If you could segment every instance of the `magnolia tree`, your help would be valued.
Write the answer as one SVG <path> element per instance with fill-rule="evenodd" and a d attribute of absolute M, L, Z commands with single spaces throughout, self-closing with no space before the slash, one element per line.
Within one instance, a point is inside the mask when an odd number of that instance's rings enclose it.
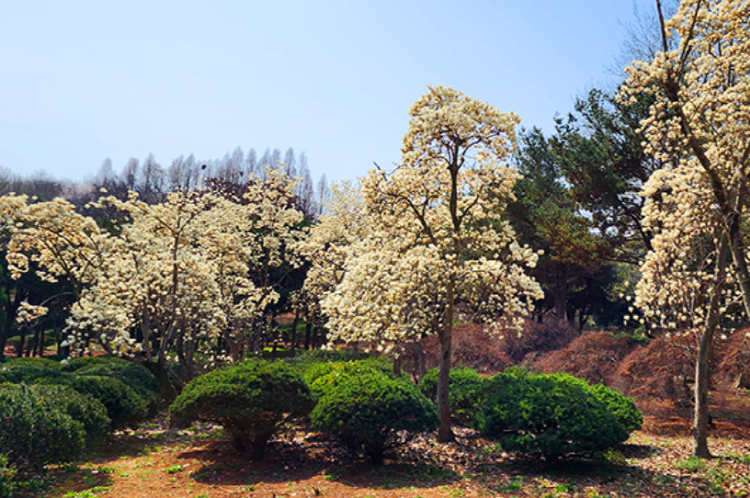
<path fill-rule="evenodd" d="M 750 275 L 748 271 L 748 177 L 750 170 L 750 5 L 745 0 L 683 0 L 673 18 L 664 20 L 657 0 L 664 49 L 651 62 L 636 62 L 628 69 L 629 75 L 621 99 L 632 102 L 643 92 L 653 95 L 655 99 L 648 118 L 642 123 L 648 142 L 647 147 L 663 164 L 644 186 L 643 193 L 648 199 L 643 212 L 645 226 L 654 233 L 653 244 L 641 268 L 643 276 L 636 289 L 636 304 L 653 325 L 698 332 L 699 337 L 696 367 L 694 429 L 694 454 L 708 457 L 707 435 L 708 415 L 708 355 L 716 329 L 731 315 L 750 318 Z M 677 40 L 676 49 L 669 50 L 670 40 Z"/>
<path fill-rule="evenodd" d="M 353 247 L 340 283 L 323 301 L 323 309 L 330 318 L 331 339 L 375 341 L 390 344 L 437 332 L 441 348 L 439 363 L 438 399 L 441 421 L 439 441 L 451 440 L 448 388 L 453 323 L 457 316 L 457 306 L 476 317 L 483 317 L 500 326 L 518 327 L 522 318 L 542 295 L 539 285 L 523 271 L 536 263 L 537 255 L 531 249 L 519 246 L 511 228 L 503 219 L 504 206 L 512 199 L 512 188 L 520 174 L 504 163 L 515 146 L 515 129 L 518 119 L 514 114 L 499 112 L 491 106 L 446 87 L 433 87 L 410 108 L 411 122 L 403 142 L 403 162 L 392 174 L 374 170 L 363 181 L 364 204 L 367 227 L 364 239 Z"/>
<path fill-rule="evenodd" d="M 64 278 L 71 282 L 75 296 L 67 329 L 74 352 L 83 353 L 92 339 L 109 352 L 126 355 L 142 355 L 147 362 L 164 366 L 169 353 L 175 353 L 188 374 L 195 370 L 195 352 L 202 347 L 208 359 L 216 352 L 217 339 L 222 338 L 229 344 L 231 357 L 237 360 L 248 339 L 249 327 L 278 296 L 265 274 L 285 261 L 294 265 L 297 257 L 285 249 L 297 244 L 304 232 L 295 228 L 303 216 L 291 204 L 294 184 L 280 174 L 270 173 L 265 181 L 251 181 L 242 201 L 207 192 L 171 193 L 165 202 L 150 205 L 140 201 L 135 193 L 125 200 L 103 196 L 93 207 L 115 211 L 122 220 L 109 235 L 92 220 L 75 212 L 72 205 L 60 199 L 47 203 L 30 204 L 22 197 L 2 198 L 0 212 L 10 233 L 8 248 L 9 267 L 16 277 L 29 270 L 29 259 L 38 263 L 38 276 L 47 279 Z"/>
<path fill-rule="evenodd" d="M 301 291 L 297 295 L 298 305 L 306 309 L 308 323 L 315 317 L 323 314 L 320 308 L 321 302 L 342 282 L 346 262 L 361 244 L 368 230 L 367 216 L 363 213 L 364 203 L 359 183 L 343 182 L 330 186 L 329 199 L 325 204 L 325 212 L 311 229 L 310 234 L 297 245 L 297 249 L 310 263 Z"/>

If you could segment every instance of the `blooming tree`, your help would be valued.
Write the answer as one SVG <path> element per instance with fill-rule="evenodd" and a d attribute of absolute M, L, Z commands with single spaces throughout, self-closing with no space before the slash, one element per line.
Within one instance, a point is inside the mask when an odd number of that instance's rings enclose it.
<path fill-rule="evenodd" d="M 636 304 L 654 325 L 700 331 L 696 368 L 694 432 L 694 454 L 707 457 L 708 387 L 708 354 L 715 331 L 728 314 L 740 314 L 750 319 L 750 274 L 748 270 L 748 177 L 750 169 L 750 4 L 743 0 L 683 0 L 674 16 L 665 21 L 658 1 L 663 47 L 653 61 L 633 63 L 621 97 L 632 102 L 642 92 L 653 95 L 655 101 L 642 125 L 646 134 L 648 151 L 662 161 L 663 167 L 653 173 L 641 193 L 648 198 L 643 212 L 645 226 L 654 233 L 653 246 L 641 268 L 643 276 L 636 290 Z M 676 40 L 675 48 L 670 51 L 670 40 Z"/>
<path fill-rule="evenodd" d="M 134 192 L 124 201 L 111 196 L 99 199 L 92 207 L 119 212 L 122 221 L 111 234 L 99 229 L 94 220 L 76 213 L 71 204 L 61 199 L 45 203 L 30 204 L 22 196 L 2 198 L 0 213 L 10 234 L 8 249 L 9 266 L 15 278 L 30 270 L 29 259 L 38 263 L 37 275 L 48 280 L 65 277 L 71 284 L 76 297 L 68 323 L 68 341 L 78 353 L 85 352 L 89 341 L 94 340 L 111 353 L 143 356 L 146 361 L 165 366 L 168 353 L 175 353 L 188 374 L 195 371 L 195 353 L 201 347 L 210 357 L 219 338 L 225 339 L 235 360 L 246 345 L 250 325 L 279 297 L 267 275 L 270 269 L 297 259 L 285 247 L 295 246 L 304 233 L 294 227 L 302 220 L 302 214 L 292 206 L 294 184 L 280 173 L 269 172 L 266 181 L 251 181 L 241 200 L 205 191 L 170 193 L 164 202 L 155 205 L 142 202 Z M 28 306 L 24 315 L 28 320 L 30 311 L 44 312 L 41 308 Z"/>
<path fill-rule="evenodd" d="M 518 246 L 512 228 L 503 219 L 504 206 L 512 199 L 512 188 L 520 174 L 504 164 L 515 145 L 515 126 L 519 119 L 447 87 L 431 87 L 429 92 L 412 105 L 410 127 L 403 140 L 403 163 L 391 175 L 375 169 L 363 181 L 367 235 L 346 261 L 343 279 L 323 303 L 333 339 L 396 342 L 430 333 L 438 333 L 441 347 L 438 398 L 441 420 L 439 440 L 452 440 L 448 392 L 452 329 L 458 306 L 473 314 L 514 327 L 520 325 L 521 318 L 542 295 L 539 285 L 523 271 L 536 263 L 537 255 L 530 248 Z"/>

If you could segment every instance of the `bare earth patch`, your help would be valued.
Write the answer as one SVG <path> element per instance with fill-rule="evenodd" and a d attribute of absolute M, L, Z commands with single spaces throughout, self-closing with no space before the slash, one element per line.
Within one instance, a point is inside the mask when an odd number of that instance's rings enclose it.
<path fill-rule="evenodd" d="M 334 438 L 296 428 L 274 440 L 263 463 L 251 462 L 233 449 L 219 429 L 203 426 L 182 431 L 168 431 L 163 422 L 138 430 L 118 434 L 101 448 L 99 455 L 74 468 L 52 470 L 55 486 L 46 497 L 64 497 L 72 491 L 94 490 L 90 495 L 108 498 L 164 497 L 169 498 L 289 497 L 417 498 L 458 497 L 671 497 L 750 496 L 750 422 L 746 419 L 718 421 L 709 445 L 717 458 L 706 460 L 690 460 L 689 419 L 675 417 L 660 418 L 648 417 L 644 431 L 637 431 L 626 445 L 594 460 L 573 460 L 551 463 L 504 453 L 470 429 L 457 428 L 457 442 L 439 445 L 429 433 L 414 438 L 382 466 L 374 466 L 348 453 Z"/>

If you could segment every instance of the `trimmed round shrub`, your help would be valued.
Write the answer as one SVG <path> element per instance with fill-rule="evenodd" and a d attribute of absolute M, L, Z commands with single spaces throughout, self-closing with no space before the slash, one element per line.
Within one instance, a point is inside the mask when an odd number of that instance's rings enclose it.
<path fill-rule="evenodd" d="M 364 450 L 365 454 L 375 463 L 381 462 L 385 451 L 397 443 L 396 434 L 400 431 L 416 432 L 435 429 L 438 424 L 437 412 L 433 404 L 413 385 L 402 380 L 394 378 L 377 371 L 364 371 L 359 373 L 345 374 L 330 373 L 329 376 L 337 376 L 336 388 L 326 391 L 311 414 L 312 425 L 318 430 L 335 433 L 341 436 L 348 445 Z M 322 377 L 315 382 L 325 382 L 327 377 Z"/>
<path fill-rule="evenodd" d="M 590 454 L 607 449 L 627 440 L 628 435 L 616 418 L 600 401 L 580 386 L 573 383 L 559 380 L 547 375 L 535 375 L 515 371 L 499 374 L 488 381 L 488 398 L 477 415 L 475 426 L 483 434 L 497 439 L 504 450 L 528 453 L 540 453 L 552 461 L 566 453 Z"/>
<path fill-rule="evenodd" d="M 87 445 L 102 438 L 108 431 L 111 426 L 111 420 L 107 414 L 107 410 L 101 401 L 89 395 L 82 394 L 67 385 L 33 385 L 32 389 L 47 401 L 59 407 L 74 420 L 82 424 L 85 432 Z"/>
<path fill-rule="evenodd" d="M 66 361 L 61 367 L 62 370 L 68 372 L 75 372 L 81 369 L 102 365 L 108 366 L 113 365 L 121 365 L 125 366 L 133 364 L 128 360 L 116 356 L 104 355 L 102 356 L 88 356 L 72 358 Z"/>
<path fill-rule="evenodd" d="M 303 366 L 318 363 L 340 362 L 364 360 L 372 357 L 367 353 L 333 349 L 329 350 L 314 349 L 312 350 L 306 350 L 299 352 L 293 357 L 285 359 L 286 363 Z"/>
<path fill-rule="evenodd" d="M 450 408 L 452 416 L 461 423 L 469 424 L 473 421 L 485 398 L 485 380 L 473 369 L 462 367 L 450 369 L 449 380 L 449 386 Z M 428 371 L 419 384 L 420 391 L 432 401 L 436 402 L 439 369 L 435 368 Z"/>
<path fill-rule="evenodd" d="M 314 407 L 315 399 L 309 388 L 295 368 L 283 362 L 269 362 L 262 360 L 251 360 L 213 371 L 197 378 L 187 384 L 170 408 L 171 416 L 183 419 L 209 421 L 221 424 L 230 435 L 236 448 L 243 452 L 248 451 L 253 460 L 262 460 L 268 440 L 288 418 L 306 415 Z"/>
<path fill-rule="evenodd" d="M 84 447 L 85 433 L 83 424 L 75 420 L 53 399 L 48 399 L 33 386 L 28 386 L 22 383 L 16 385 L 4 384 L 0 386 L 0 447 L 7 456 L 9 464 L 25 471 L 39 471 L 47 464 L 71 461 L 79 456 Z"/>
<path fill-rule="evenodd" d="M 31 384 L 35 383 L 40 379 L 63 377 L 67 375 L 61 371 L 58 363 L 51 360 L 36 358 L 21 358 L 11 360 L 0 364 L 0 382 L 19 383 L 23 382 L 27 384 Z"/>
<path fill-rule="evenodd" d="M 625 396 L 618 391 L 610 388 L 601 384 L 596 384 L 592 385 L 584 380 L 565 373 L 557 373 L 549 375 L 561 382 L 567 382 L 579 386 L 592 395 L 604 405 L 610 413 L 612 413 L 628 434 L 641 428 L 643 423 L 643 416 L 640 410 L 637 408 L 633 399 Z"/>
<path fill-rule="evenodd" d="M 159 387 L 153 374 L 145 366 L 114 358 L 120 361 L 92 363 L 76 370 L 75 374 L 79 376 L 97 376 L 110 377 L 119 380 L 132 389 L 139 395 L 146 404 L 150 415 L 155 414 L 158 408 Z"/>
<path fill-rule="evenodd" d="M 378 372 L 390 377 L 395 378 L 391 372 L 389 366 L 383 362 L 375 359 L 367 359 L 358 361 L 344 362 L 322 363 L 315 364 L 306 370 L 303 377 L 313 391 L 320 396 L 324 395 L 337 387 L 339 380 L 349 375 L 356 375 L 373 372 Z"/>
<path fill-rule="evenodd" d="M 147 416 L 147 404 L 133 389 L 117 379 L 103 376 L 83 375 L 74 377 L 69 384 L 75 391 L 92 397 L 101 402 L 106 409 L 107 415 L 111 420 L 111 429 L 118 429 L 141 421 Z"/>

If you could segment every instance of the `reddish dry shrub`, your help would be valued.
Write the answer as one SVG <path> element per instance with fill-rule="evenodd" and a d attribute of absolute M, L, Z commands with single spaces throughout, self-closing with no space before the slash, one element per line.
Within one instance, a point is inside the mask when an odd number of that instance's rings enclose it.
<path fill-rule="evenodd" d="M 603 383 L 611 386 L 613 373 L 618 369 L 620 363 L 635 347 L 625 338 L 618 338 L 607 332 L 591 332 L 577 338 L 564 348 L 533 359 L 529 362 L 524 362 L 531 368 L 546 373 L 565 372 L 593 383 Z"/>
<path fill-rule="evenodd" d="M 653 339 L 647 347 L 639 346 L 624 358 L 612 379 L 612 385 L 627 395 L 645 401 L 649 399 L 671 400 L 678 406 L 688 406 L 691 401 L 691 392 L 694 376 L 694 368 L 696 349 L 696 338 L 692 335 L 672 335 L 669 337 L 663 336 Z"/>
<path fill-rule="evenodd" d="M 472 368 L 481 373 L 489 374 L 498 372 L 515 363 L 507 355 L 503 348 L 503 340 L 487 331 L 485 326 L 477 324 L 455 325 L 452 336 L 452 365 L 457 366 L 461 365 Z M 427 368 L 434 368 L 438 366 L 440 347 L 437 334 L 433 334 L 425 338 L 422 343 L 426 356 Z"/>
<path fill-rule="evenodd" d="M 717 358 L 717 365 L 714 376 L 716 388 L 717 387 L 729 390 L 742 389 L 750 389 L 750 336 L 750 328 L 746 328 L 735 331 L 728 339 L 724 340 L 719 339 L 716 344 Z"/>
<path fill-rule="evenodd" d="M 516 362 L 521 362 L 530 353 L 540 353 L 559 350 L 565 347 L 579 335 L 577 329 L 566 321 L 560 320 L 555 320 L 543 323 L 527 320 L 520 335 L 513 333 L 506 334 L 502 344 L 503 350 L 507 356 Z"/>

